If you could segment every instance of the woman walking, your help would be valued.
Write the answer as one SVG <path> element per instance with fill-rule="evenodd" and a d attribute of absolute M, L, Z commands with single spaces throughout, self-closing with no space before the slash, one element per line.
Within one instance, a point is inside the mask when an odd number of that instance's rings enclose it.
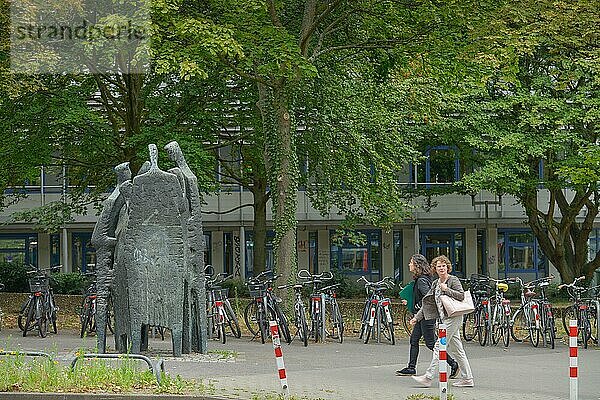
<path fill-rule="evenodd" d="M 438 277 L 432 284 L 431 288 L 422 300 L 422 307 L 410 321 L 413 326 L 419 321 L 426 319 L 439 318 L 441 322 L 446 325 L 446 336 L 448 349 L 452 350 L 460 369 L 461 379 L 452 385 L 458 387 L 474 387 L 472 371 L 460 337 L 460 330 L 464 316 L 447 317 L 440 296 L 450 296 L 460 301 L 464 300 L 464 291 L 458 278 L 449 274 L 452 270 L 451 262 L 445 255 L 436 257 L 431 263 Z M 439 340 L 434 344 L 433 357 L 429 367 L 424 375 L 412 377 L 422 386 L 427 387 L 431 386 L 432 380 L 439 363 Z"/>
<path fill-rule="evenodd" d="M 419 343 L 422 336 L 427 347 L 433 351 L 436 342 L 435 333 L 435 318 L 423 319 L 416 323 L 411 333 L 410 340 L 409 361 L 407 367 L 396 371 L 396 374 L 400 376 L 409 376 L 416 375 L 416 365 L 419 352 Z M 413 290 L 413 302 L 414 308 L 413 313 L 417 313 L 421 308 L 421 303 L 423 298 L 431 289 L 433 279 L 431 266 L 424 255 L 416 254 L 411 257 L 409 264 L 409 269 L 413 276 L 414 283 Z M 458 372 L 458 363 L 448 355 L 448 364 L 451 368 L 450 378 L 455 378 Z"/>

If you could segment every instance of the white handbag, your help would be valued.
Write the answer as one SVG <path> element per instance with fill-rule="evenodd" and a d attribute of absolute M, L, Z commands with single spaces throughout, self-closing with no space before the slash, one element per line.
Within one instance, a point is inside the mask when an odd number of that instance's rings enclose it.
<path fill-rule="evenodd" d="M 464 291 L 464 299 L 461 301 L 447 295 L 441 295 L 440 298 L 442 302 L 444 308 L 448 317 L 452 317 L 461 315 L 473 312 L 475 308 L 470 291 Z"/>

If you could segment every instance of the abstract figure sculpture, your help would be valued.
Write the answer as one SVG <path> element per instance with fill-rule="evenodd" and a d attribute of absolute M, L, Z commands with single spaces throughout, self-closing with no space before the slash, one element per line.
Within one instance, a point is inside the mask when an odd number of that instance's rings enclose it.
<path fill-rule="evenodd" d="M 149 325 L 168 327 L 172 333 L 173 354 L 177 356 L 192 351 L 206 353 L 206 313 L 204 263 L 203 253 L 204 247 L 199 191 L 196 177 L 188 166 L 178 144 L 172 141 L 165 148 L 177 167 L 165 172 L 158 167 L 158 151 L 156 145 L 149 144 L 150 162 L 144 164 L 132 181 L 127 162 L 116 167 L 118 185 L 104 203 L 102 212 L 92 235 L 92 244 L 96 247 L 97 257 L 98 296 L 97 305 L 97 339 L 99 352 L 106 352 L 106 339 L 105 320 L 108 297 L 112 296 L 115 315 L 115 346 L 118 351 L 137 353 L 147 348 L 147 334 Z"/>

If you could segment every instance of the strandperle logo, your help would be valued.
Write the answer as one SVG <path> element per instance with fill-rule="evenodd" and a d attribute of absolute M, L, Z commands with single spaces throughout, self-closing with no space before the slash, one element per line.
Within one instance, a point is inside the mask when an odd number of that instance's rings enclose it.
<path fill-rule="evenodd" d="M 76 39 L 83 40 L 98 40 L 102 39 L 111 40 L 139 40 L 146 39 L 145 31 L 142 27 L 136 26 L 130 19 L 126 24 L 120 25 L 98 25 L 84 19 L 81 24 L 75 27 L 62 25 L 61 26 L 49 25 L 36 25 L 30 24 L 26 26 L 16 26 L 14 30 L 14 38 L 18 40 L 35 39 L 72 40 Z"/>
<path fill-rule="evenodd" d="M 66 3 L 62 0 L 12 0 L 11 5 L 11 68 L 13 72 L 30 74 L 83 73 L 146 73 L 149 65 L 149 4 L 147 0 L 82 0 Z"/>

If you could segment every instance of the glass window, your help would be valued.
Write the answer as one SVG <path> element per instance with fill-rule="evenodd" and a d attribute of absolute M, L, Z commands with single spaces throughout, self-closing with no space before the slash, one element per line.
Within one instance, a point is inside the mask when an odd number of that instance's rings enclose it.
<path fill-rule="evenodd" d="M 600 250 L 600 229 L 596 228 L 591 231 L 590 234 L 588 241 L 588 261 L 590 261 L 594 259 Z"/>
<path fill-rule="evenodd" d="M 228 274 L 233 274 L 233 261 L 234 257 L 233 238 L 233 232 L 223 232 L 223 257 L 224 263 L 223 267 L 225 272 Z"/>
<path fill-rule="evenodd" d="M 207 231 L 203 232 L 204 238 L 204 246 L 205 244 L 204 253 L 204 265 L 208 265 L 212 263 L 212 259 L 211 254 L 212 256 L 211 247 L 211 232 L 205 232 Z"/>
<path fill-rule="evenodd" d="M 331 268 L 339 270 L 346 274 L 366 275 L 373 279 L 379 279 L 381 268 L 381 230 L 359 230 L 358 232 L 364 234 L 366 238 L 365 243 L 361 244 L 350 243 L 349 238 L 343 238 L 341 245 L 334 243 L 333 238 L 336 231 L 330 231 L 331 255 Z M 371 276 L 376 274 L 377 278 Z"/>
<path fill-rule="evenodd" d="M 393 231 L 393 246 L 394 268 L 394 280 L 397 282 L 403 282 L 403 261 L 402 256 L 403 258 L 402 239 L 402 231 Z"/>
<path fill-rule="evenodd" d="M 311 274 L 318 274 L 318 231 L 309 231 L 309 267 Z"/>
<path fill-rule="evenodd" d="M 546 269 L 546 260 L 532 232 L 527 230 L 500 230 L 498 234 L 498 245 L 497 243 L 498 252 L 499 272 L 501 272 L 506 276 L 512 272 L 524 272 L 533 273 L 537 276 L 544 273 Z"/>
<path fill-rule="evenodd" d="M 425 152 L 426 159 L 424 163 L 420 164 L 417 169 L 417 182 L 422 183 L 451 183 L 460 179 L 460 164 L 458 156 L 458 152 L 455 147 L 445 146 L 437 146 L 429 149 Z"/>
<path fill-rule="evenodd" d="M 483 229 L 479 229 L 477 232 L 477 266 L 478 274 L 484 274 L 484 275 L 488 273 L 487 268 L 487 256 L 486 231 Z"/>
<path fill-rule="evenodd" d="M 246 231 L 246 276 L 249 277 L 253 276 L 254 250 L 254 246 L 253 231 Z M 266 270 L 273 270 L 274 266 L 274 250 L 273 241 L 276 233 L 272 230 L 267 230 L 266 247 L 266 261 L 265 266 Z"/>
<path fill-rule="evenodd" d="M 444 255 L 448 257 L 452 263 L 453 267 L 453 274 L 460 276 L 464 276 L 464 267 L 465 263 L 463 238 L 464 234 L 463 230 L 442 230 L 431 231 L 425 230 L 421 231 L 421 250 L 430 262 L 437 256 Z"/>
<path fill-rule="evenodd" d="M 91 242 L 91 233 L 83 233 L 77 232 L 72 234 L 72 271 L 77 272 L 84 273 L 88 271 L 94 271 L 96 266 L 96 251 Z"/>
<path fill-rule="evenodd" d="M 51 265 L 59 265 L 61 262 L 61 244 L 60 235 L 56 234 L 52 234 L 54 235 L 50 235 L 50 259 Z"/>
<path fill-rule="evenodd" d="M 0 261 L 9 262 L 14 262 L 20 264 L 30 264 L 37 265 L 38 247 L 37 234 L 4 234 L 0 236 Z"/>

